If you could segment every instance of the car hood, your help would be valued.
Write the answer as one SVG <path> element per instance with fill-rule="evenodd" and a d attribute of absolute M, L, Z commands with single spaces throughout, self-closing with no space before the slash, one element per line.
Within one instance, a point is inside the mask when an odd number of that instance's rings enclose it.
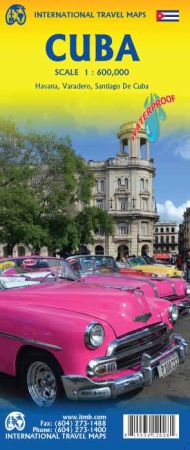
<path fill-rule="evenodd" d="M 120 287 L 124 286 L 129 288 L 133 288 L 138 287 L 143 291 L 145 295 L 159 297 L 163 298 L 168 297 L 183 297 L 185 293 L 185 281 L 180 279 L 163 278 L 144 278 L 136 276 L 125 276 L 121 274 L 114 273 L 112 274 L 103 274 L 85 275 L 81 278 L 86 282 L 91 283 L 97 285 L 102 285 L 112 287 Z"/>
<path fill-rule="evenodd" d="M 138 292 L 134 293 L 123 291 L 119 289 L 113 289 L 96 286 L 92 286 L 82 282 L 75 282 L 57 281 L 30 287 L 15 289 L 0 292 L 0 294 L 5 303 L 11 302 L 11 307 L 16 302 L 15 308 L 19 314 L 19 309 L 25 309 L 27 314 L 36 314 L 40 313 L 40 308 L 55 309 L 64 311 L 64 310 L 82 314 L 89 316 L 91 320 L 99 320 L 106 321 L 112 327 L 117 337 L 129 332 L 141 328 L 146 325 L 150 325 L 162 321 L 163 305 L 160 309 L 152 298 L 147 298 L 142 294 Z"/>

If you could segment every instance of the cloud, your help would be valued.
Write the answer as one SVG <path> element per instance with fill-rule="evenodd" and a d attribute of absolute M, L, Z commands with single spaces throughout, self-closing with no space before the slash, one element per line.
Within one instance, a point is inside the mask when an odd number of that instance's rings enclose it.
<path fill-rule="evenodd" d="M 177 145 L 175 149 L 175 155 L 180 156 L 184 159 L 186 160 L 190 160 L 190 137 L 186 137 L 178 144 Z"/>
<path fill-rule="evenodd" d="M 159 220 L 162 221 L 174 222 L 178 223 L 178 224 L 183 222 L 183 215 L 186 209 L 186 208 L 190 207 L 190 200 L 188 200 L 184 203 L 177 207 L 171 200 L 168 200 L 163 203 L 164 204 L 157 203 L 157 207 L 160 218 Z"/>

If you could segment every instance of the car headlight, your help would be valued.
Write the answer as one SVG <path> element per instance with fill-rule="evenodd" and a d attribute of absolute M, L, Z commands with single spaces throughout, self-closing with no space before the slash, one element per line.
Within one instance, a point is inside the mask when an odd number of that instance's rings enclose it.
<path fill-rule="evenodd" d="M 176 322 L 176 321 L 178 318 L 179 313 L 178 308 L 176 305 L 171 305 L 168 309 L 169 319 L 172 323 Z"/>
<path fill-rule="evenodd" d="M 190 295 L 190 284 L 187 284 L 186 287 L 186 294 L 189 295 Z"/>
<path fill-rule="evenodd" d="M 85 331 L 84 340 L 87 347 L 91 348 L 95 348 L 99 347 L 102 343 L 105 335 L 103 326 L 95 322 L 91 322 L 87 327 Z"/>

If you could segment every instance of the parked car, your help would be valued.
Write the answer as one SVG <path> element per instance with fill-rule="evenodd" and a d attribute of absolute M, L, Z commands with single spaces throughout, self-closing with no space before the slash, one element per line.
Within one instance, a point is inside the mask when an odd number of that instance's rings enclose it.
<path fill-rule="evenodd" d="M 66 261 L 60 260 L 61 269 L 56 273 L 55 269 L 44 268 L 44 270 L 31 269 L 26 261 L 23 271 L 8 276 L 0 275 L 0 293 L 1 297 L 0 308 L 0 372 L 19 377 L 24 391 L 34 403 L 40 406 L 51 406 L 62 395 L 63 389 L 68 399 L 109 399 L 147 385 L 151 385 L 155 376 L 165 377 L 175 370 L 179 364 L 186 360 L 187 344 L 183 337 L 173 332 L 173 323 L 177 317 L 177 308 L 173 305 L 168 308 L 168 302 L 163 300 L 157 301 L 144 295 L 140 290 L 135 288 L 130 290 L 112 289 L 87 284 L 77 280 Z M 43 258 L 44 264 L 49 262 Z"/>
<path fill-rule="evenodd" d="M 60 258 L 52 257 L 45 257 L 38 255 L 34 255 L 30 256 L 24 256 L 12 257 L 0 258 L 0 274 L 8 275 L 21 274 L 26 272 L 26 269 L 31 272 L 37 271 L 38 272 L 46 270 L 54 270 L 58 272 L 61 271 L 62 265 L 62 261 Z"/>
<path fill-rule="evenodd" d="M 77 275 L 81 277 L 86 282 L 98 285 L 104 285 L 112 287 L 127 287 L 131 288 L 138 287 L 143 291 L 146 296 L 155 297 L 160 300 L 161 299 L 167 300 L 172 304 L 176 304 L 181 313 L 190 313 L 190 287 L 184 279 L 179 278 L 159 277 L 155 277 L 153 276 L 144 278 L 123 273 L 118 273 L 117 268 L 114 264 L 114 260 L 109 256 L 100 256 L 94 255 L 82 256 L 77 256 L 66 258 Z"/>
<path fill-rule="evenodd" d="M 45 263 L 47 266 L 47 262 L 48 260 L 48 264 L 52 266 L 56 261 L 56 268 L 59 263 L 60 259 L 55 257 L 46 257 L 44 260 L 44 257 L 38 255 L 34 255 L 32 256 L 23 256 L 17 257 L 1 258 L 0 261 L 0 273 L 1 273 L 6 270 L 11 274 L 11 269 L 15 264 L 17 268 L 17 270 L 22 270 L 22 264 L 27 261 L 27 265 L 34 268 L 39 268 L 39 264 L 40 264 L 42 269 Z M 151 276 L 152 274 L 148 272 L 143 272 L 142 270 L 138 270 L 131 268 L 126 268 L 125 265 L 124 266 L 119 268 L 115 261 L 113 257 L 109 256 L 107 256 L 108 261 L 109 259 L 110 267 L 111 267 L 116 271 L 127 274 L 132 275 L 136 275 L 145 277 L 147 276 Z M 87 256 L 89 256 L 83 254 L 82 257 Z M 96 256 L 101 259 L 101 256 Z M 76 255 L 72 255 L 72 257 L 74 256 Z M 67 259 L 69 258 L 65 258 L 63 259 Z M 13 274 L 14 270 L 12 270 Z"/>
<path fill-rule="evenodd" d="M 161 276 L 176 277 L 178 277 L 182 278 L 183 276 L 183 272 L 172 265 L 158 264 L 157 263 L 152 261 L 151 263 L 146 260 L 145 258 L 139 256 L 137 257 L 133 257 L 128 259 L 127 262 L 123 263 L 118 263 L 118 267 L 134 268 L 138 270 L 142 270 L 143 272 L 147 272 L 157 274 Z"/>

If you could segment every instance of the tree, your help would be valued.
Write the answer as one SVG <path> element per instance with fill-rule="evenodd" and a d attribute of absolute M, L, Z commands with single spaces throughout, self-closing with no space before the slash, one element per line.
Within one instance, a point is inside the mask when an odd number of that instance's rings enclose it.
<path fill-rule="evenodd" d="M 13 247 L 19 242 L 35 244 L 35 242 L 40 242 L 41 246 L 45 242 L 47 235 L 46 231 L 38 223 L 38 219 L 40 208 L 40 204 L 31 187 L 29 181 L 33 172 L 33 168 L 29 163 L 28 155 L 24 148 L 24 141 L 22 133 L 19 132 L 12 120 L 8 120 L 0 119 L 0 238 L 1 242 L 7 243 L 8 253 L 12 254 Z"/>
<path fill-rule="evenodd" d="M 12 120 L 0 119 L 0 241 L 7 243 L 10 255 L 14 246 L 19 243 L 30 244 L 34 247 L 46 246 L 53 251 L 60 248 L 71 251 L 83 244 L 93 243 L 93 234 L 99 225 L 105 234 L 110 234 L 112 230 L 112 218 L 105 212 L 89 206 L 94 180 L 92 173 L 83 159 L 75 153 L 69 138 L 58 137 L 53 133 L 43 134 L 35 131 L 25 132 L 20 132 Z M 80 201 L 83 211 L 78 214 L 78 205 Z"/>
<path fill-rule="evenodd" d="M 81 245 L 89 243 L 94 244 L 94 233 L 99 229 L 101 233 L 107 236 L 113 233 L 113 220 L 111 216 L 105 211 L 101 209 L 94 207 L 87 207 L 77 215 L 76 219 L 78 227 L 80 234 L 80 241 Z"/>

